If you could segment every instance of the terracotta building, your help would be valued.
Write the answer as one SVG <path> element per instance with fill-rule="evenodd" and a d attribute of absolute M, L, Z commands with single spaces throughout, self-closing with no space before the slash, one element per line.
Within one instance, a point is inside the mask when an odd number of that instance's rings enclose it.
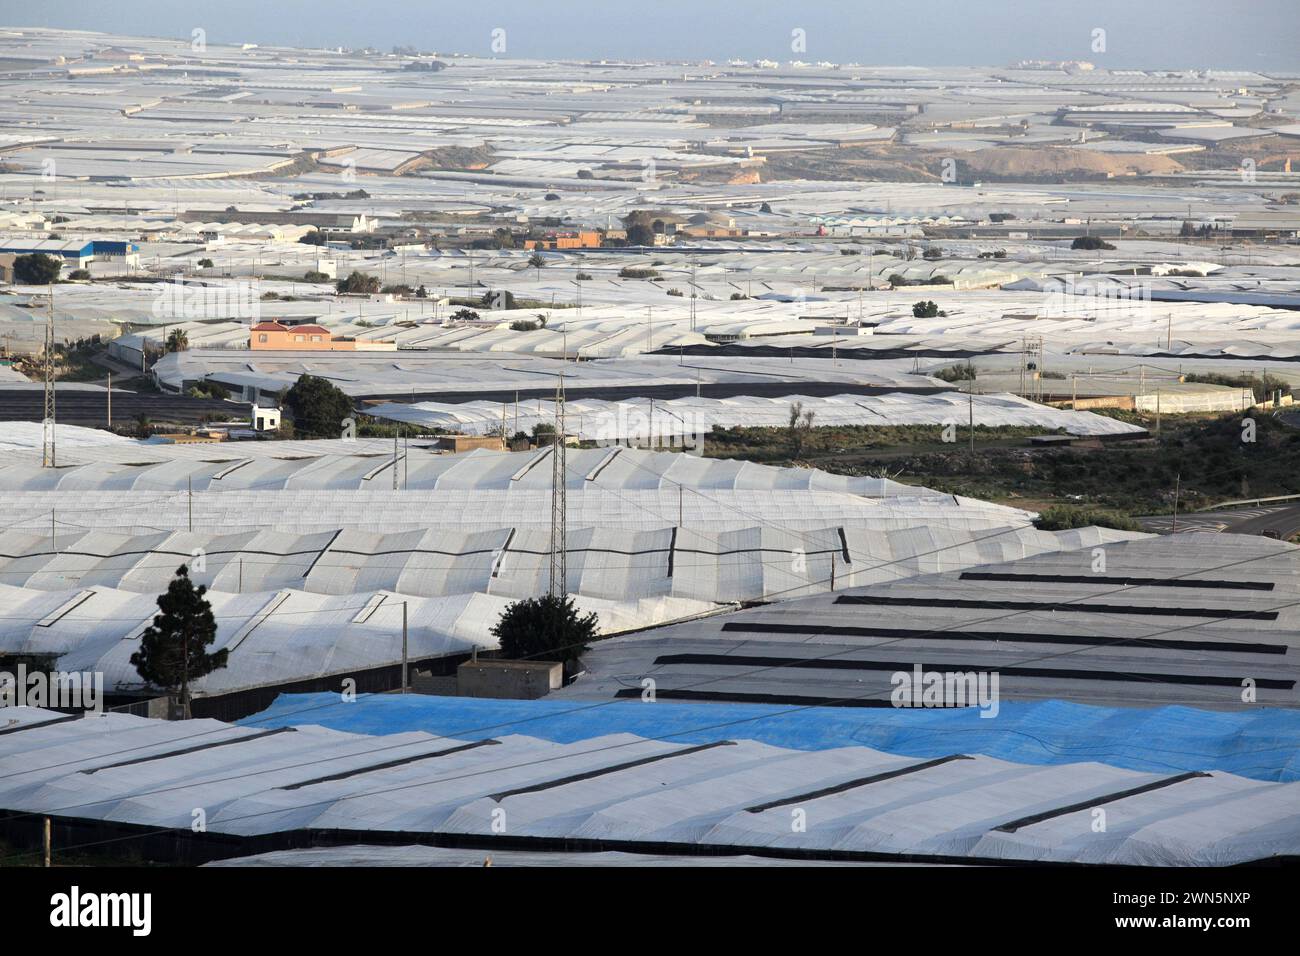
<path fill-rule="evenodd" d="M 250 331 L 250 350 L 355 350 L 356 342 L 349 340 L 336 340 L 330 331 L 318 325 L 310 324 L 288 326 L 272 321 L 266 321 L 253 326 Z"/>

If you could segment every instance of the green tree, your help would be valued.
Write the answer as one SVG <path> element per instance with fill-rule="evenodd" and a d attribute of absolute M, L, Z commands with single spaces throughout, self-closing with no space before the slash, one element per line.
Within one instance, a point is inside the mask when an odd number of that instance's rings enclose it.
<path fill-rule="evenodd" d="M 801 455 L 807 434 L 811 431 L 815 417 L 815 410 L 805 410 L 802 402 L 795 402 L 790 405 L 789 420 L 789 431 L 792 460 L 798 459 Z"/>
<path fill-rule="evenodd" d="M 654 246 L 654 233 L 651 226 L 643 223 L 635 223 L 627 227 L 626 234 L 627 244 L 633 246 Z"/>
<path fill-rule="evenodd" d="M 595 613 L 580 615 L 569 596 L 548 595 L 543 597 L 523 599 L 507 606 L 491 631 L 507 658 L 563 662 L 576 660 L 588 650 L 587 644 L 598 637 L 598 619 Z"/>
<path fill-rule="evenodd" d="M 284 395 L 283 406 L 289 410 L 294 422 L 295 434 L 299 437 L 337 438 L 341 433 L 344 420 L 353 417 L 353 402 L 344 392 L 325 379 L 304 373 Z"/>
<path fill-rule="evenodd" d="M 60 260 L 44 253 L 35 253 L 15 257 L 13 264 L 13 275 L 17 284 L 30 285 L 46 285 L 58 281 L 62 264 Z"/>
<path fill-rule="evenodd" d="M 187 334 L 182 328 L 177 328 L 169 332 L 166 341 L 166 351 L 170 353 L 186 351 L 188 348 L 188 339 Z"/>
<path fill-rule="evenodd" d="M 915 303 L 912 307 L 912 313 L 914 317 L 921 318 L 927 318 L 939 316 L 940 311 L 936 303 L 931 300 L 922 300 Z"/>
<path fill-rule="evenodd" d="M 209 258 L 201 258 L 197 264 L 199 268 L 208 268 L 206 269 L 214 268 L 214 261 Z"/>
<path fill-rule="evenodd" d="M 538 252 L 534 252 L 528 260 L 528 264 L 536 270 L 538 280 L 540 280 L 540 270 L 547 265 L 547 259 Z"/>
<path fill-rule="evenodd" d="M 184 716 L 190 717 L 190 682 L 227 665 L 228 653 L 225 648 L 210 654 L 207 650 L 216 637 L 217 627 L 209 602 L 205 598 L 206 586 L 195 587 L 189 578 L 187 566 L 181 565 L 165 593 L 156 598 L 160 613 L 154 617 L 152 625 L 143 632 L 139 650 L 132 654 L 130 662 L 147 685 L 180 695 Z"/>
<path fill-rule="evenodd" d="M 378 277 L 367 275 L 359 271 L 354 270 L 346 279 L 337 281 L 337 288 L 340 293 L 374 294 L 380 290 L 380 281 Z"/>

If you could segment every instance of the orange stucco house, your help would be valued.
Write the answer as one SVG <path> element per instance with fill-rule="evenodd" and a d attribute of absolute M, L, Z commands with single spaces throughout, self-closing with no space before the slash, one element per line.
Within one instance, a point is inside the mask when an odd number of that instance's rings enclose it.
<path fill-rule="evenodd" d="M 255 324 L 250 331 L 250 350 L 355 350 L 357 344 L 351 340 L 336 340 L 330 331 L 318 325 L 312 324 L 289 326 L 272 321 Z"/>

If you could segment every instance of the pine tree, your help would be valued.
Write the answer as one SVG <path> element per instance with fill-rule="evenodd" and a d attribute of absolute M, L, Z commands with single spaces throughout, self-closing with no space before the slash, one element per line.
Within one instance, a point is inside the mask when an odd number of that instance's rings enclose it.
<path fill-rule="evenodd" d="M 228 650 L 224 649 L 208 654 L 207 647 L 216 639 L 217 627 L 209 602 L 205 599 L 206 587 L 193 585 L 188 575 L 188 567 L 181 565 L 165 593 L 156 598 L 160 612 L 142 635 L 140 649 L 131 656 L 130 661 L 146 684 L 174 693 L 179 692 L 184 715 L 190 717 L 189 682 L 227 665 Z"/>

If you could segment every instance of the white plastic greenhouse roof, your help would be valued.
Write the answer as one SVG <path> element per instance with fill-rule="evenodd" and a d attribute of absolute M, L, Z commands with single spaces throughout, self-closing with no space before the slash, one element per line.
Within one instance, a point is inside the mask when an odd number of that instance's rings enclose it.
<path fill-rule="evenodd" d="M 574 397 L 583 392 L 602 398 L 610 390 L 636 388 L 649 395 L 663 388 L 690 395 L 699 386 L 746 394 L 761 386 L 778 386 L 789 392 L 827 383 L 842 383 L 845 391 L 904 390 L 937 391 L 949 386 L 923 376 L 877 370 L 821 359 L 746 358 L 707 357 L 703 360 L 673 355 L 577 362 L 506 353 L 497 358 L 452 352 L 254 352 L 246 350 L 196 349 L 166 354 L 153 368 L 154 375 L 171 389 L 206 378 L 240 388 L 251 385 L 270 393 L 292 386 L 303 373 L 323 377 L 351 396 L 427 393 L 472 398 L 484 392 L 524 392 L 555 389 L 561 371 Z"/>
<path fill-rule="evenodd" d="M 1062 699 L 1112 706 L 1184 705 L 1217 709 L 1299 706 L 1300 548 L 1257 536 L 1191 533 L 1119 541 L 929 574 L 919 573 L 887 583 L 785 602 L 601 642 L 585 657 L 589 673 L 558 695 L 605 700 L 638 695 L 643 679 L 655 680 L 658 699 L 864 706 L 888 705 L 898 671 L 998 673 L 1002 701 Z"/>
<path fill-rule="evenodd" d="M 384 533 L 425 529 L 432 521 L 464 533 L 511 527 L 550 528 L 550 489 L 483 490 L 456 488 L 447 490 L 233 491 L 209 492 L 89 490 L 72 495 L 65 491 L 17 491 L 4 493 L 8 528 L 53 536 L 93 529 L 114 530 L 136 534 L 187 529 L 212 532 L 267 528 L 304 533 L 345 527 Z M 566 500 L 569 529 L 602 526 L 641 531 L 677 526 L 692 531 L 725 531 L 758 526 L 801 532 L 834 526 L 884 532 L 932 526 L 955 530 L 977 530 L 1029 525 L 1032 513 L 964 497 L 927 494 L 876 499 L 842 492 L 794 489 L 693 490 L 685 489 L 592 489 L 570 492 Z"/>
<path fill-rule="evenodd" d="M 474 648 L 495 648 L 490 629 L 512 598 L 473 591 L 437 597 L 420 597 L 373 590 L 332 596 L 286 588 L 240 594 L 207 592 L 219 630 L 210 650 L 229 650 L 227 666 L 191 683 L 195 696 L 211 696 L 396 666 L 402 661 L 402 606 L 407 605 L 408 659 L 417 661 L 469 653 Z M 155 595 L 100 587 L 66 591 L 40 591 L 0 586 L 0 654 L 57 656 L 59 669 L 74 673 L 102 673 L 107 693 L 136 694 L 148 690 L 129 660 L 158 610 Z M 574 603 L 583 613 L 596 612 L 602 631 L 615 632 L 678 620 L 714 610 L 715 604 L 675 597 L 605 600 L 576 594 Z"/>
<path fill-rule="evenodd" d="M 1093 413 L 1056 409 L 1008 393 L 971 395 L 948 392 L 929 395 L 898 393 L 874 396 L 840 395 L 822 398 L 795 394 L 781 397 L 686 398 L 667 400 L 636 399 L 617 402 L 586 399 L 566 401 L 566 429 L 583 440 L 606 441 L 643 437 L 705 435 L 714 427 L 788 427 L 791 406 L 796 402 L 815 415 L 814 425 L 930 425 L 967 424 L 972 418 L 977 426 L 1016 426 L 1063 429 L 1072 434 L 1088 436 L 1142 433 L 1143 428 Z M 367 414 L 391 420 L 476 434 L 491 434 L 505 422 L 508 429 L 530 432 L 536 424 L 555 422 L 555 403 L 538 399 L 512 404 L 494 402 L 386 404 L 367 409 Z"/>
<path fill-rule="evenodd" d="M 768 858 L 744 854 L 700 856 L 632 853 L 623 851 L 586 852 L 579 854 L 561 851 L 481 850 L 437 847 L 421 845 L 387 846 L 357 844 L 348 846 L 272 851 L 203 864 L 212 867 L 357 867 L 370 866 L 395 867 L 484 867 L 489 860 L 492 866 L 625 867 L 663 866 L 675 868 L 685 866 L 712 868 L 766 866 L 866 866 L 891 864 Z"/>
<path fill-rule="evenodd" d="M 153 595 L 163 592 L 180 562 L 188 564 L 192 580 L 219 592 L 242 593 L 295 589 L 318 594 L 345 595 L 380 590 L 433 598 L 475 591 L 515 598 L 544 592 L 549 578 L 549 528 L 501 528 L 480 532 L 463 532 L 439 526 L 406 532 L 368 533 L 353 528 L 296 533 L 259 529 L 230 533 L 172 531 L 133 536 L 109 531 L 76 531 L 60 535 L 54 549 L 47 534 L 18 530 L 0 531 L 0 586 L 5 586 L 12 619 L 23 605 L 25 593 L 114 589 Z M 755 526 L 717 533 L 668 527 L 638 532 L 607 526 L 571 528 L 567 540 L 570 593 L 618 602 L 670 597 L 717 603 L 790 598 L 829 590 L 833 555 L 837 586 L 848 587 L 1133 538 L 1129 533 L 1094 528 L 1052 533 L 1021 526 L 990 533 L 921 526 L 884 533 L 829 527 L 799 533 Z M 80 609 L 93 616 L 95 601 Z"/>
<path fill-rule="evenodd" d="M 54 469 L 40 467 L 39 452 L 13 454 L 0 463 L 0 491 L 71 491 L 202 492 L 391 490 L 393 481 L 393 442 L 363 438 L 355 442 L 239 442 L 197 446 L 153 445 L 77 447 L 68 457 L 82 463 Z M 943 497 L 938 491 L 868 476 L 840 476 L 813 469 L 776 467 L 742 461 L 620 447 L 569 449 L 566 454 L 567 487 L 576 490 L 630 491 L 691 489 L 703 492 L 761 490 L 798 490 L 842 493 L 868 497 Z M 498 452 L 480 449 L 458 454 L 444 454 L 416 445 L 398 451 L 399 486 L 408 491 L 526 491 L 551 488 L 550 447 L 523 452 Z"/>
<path fill-rule="evenodd" d="M 314 829 L 371 832 L 386 843 L 397 833 L 458 835 L 489 849 L 504 813 L 508 835 L 602 850 L 636 849 L 675 853 L 720 849 L 884 859 L 907 857 L 936 862 L 1011 860 L 1175 866 L 1226 865 L 1300 854 L 1300 784 L 1265 782 L 1219 772 L 1149 773 L 1090 763 L 1030 766 L 958 751 L 935 760 L 901 756 L 861 747 L 798 752 L 725 735 L 703 745 L 617 734 L 565 744 L 502 732 L 487 740 L 470 742 L 418 732 L 369 737 L 306 725 L 275 731 L 204 720 L 169 722 L 116 714 L 69 720 L 54 712 L 31 710 L 0 738 L 0 807 L 13 811 L 191 832 L 193 806 L 205 807 L 208 833 L 248 836 Z M 1097 807 L 1105 808 L 1108 825 L 1100 832 L 1091 824 Z M 804 811 L 805 828 L 790 825 L 795 809 Z"/>

